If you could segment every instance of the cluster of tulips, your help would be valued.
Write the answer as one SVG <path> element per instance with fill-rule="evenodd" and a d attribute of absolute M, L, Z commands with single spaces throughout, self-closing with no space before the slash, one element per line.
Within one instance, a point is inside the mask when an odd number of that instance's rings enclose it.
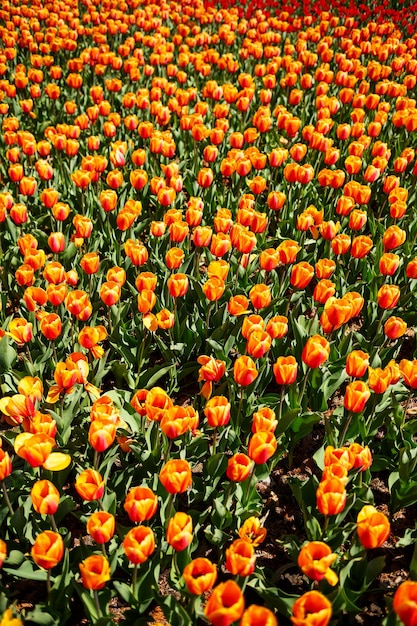
<path fill-rule="evenodd" d="M 1 378 L 0 503 L 0 625 L 72 623 L 77 599 L 90 623 L 116 623 L 110 599 L 116 597 L 129 624 L 160 606 L 170 624 L 276 625 L 281 616 L 297 626 L 325 626 L 356 612 L 366 617 L 368 588 L 378 578 L 383 625 L 417 624 L 416 555 L 394 593 L 379 580 L 386 561 L 372 551 L 414 542 L 414 521 L 399 538 L 395 515 L 417 502 L 414 396 L 417 385 L 417 361 L 414 357 L 417 266 L 417 218 L 415 214 L 417 171 L 417 67 L 414 10 L 382 5 L 374 15 L 371 6 L 346 7 L 343 3 L 282 6 L 272 2 L 226 3 L 129 0 L 22 2 L 5 0 L 0 10 L 0 372 Z M 309 465 L 310 478 L 289 481 L 301 521 L 297 534 L 277 538 L 289 560 L 272 572 L 264 553 L 275 556 L 274 516 L 262 496 L 267 485 L 274 489 L 274 467 L 292 469 L 294 461 Z M 379 506 L 369 486 L 373 472 L 390 487 L 390 506 Z M 43 587 L 37 604 L 18 612 L 25 600 L 22 578 Z M 283 573 L 293 567 L 302 582 L 288 594 Z M 319 443 L 310 451 L 312 429 Z"/>

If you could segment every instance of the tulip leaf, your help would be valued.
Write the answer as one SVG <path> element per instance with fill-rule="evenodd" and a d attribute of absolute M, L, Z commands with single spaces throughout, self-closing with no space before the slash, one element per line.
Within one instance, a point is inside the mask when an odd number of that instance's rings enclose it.
<path fill-rule="evenodd" d="M 17 357 L 17 352 L 11 344 L 8 336 L 4 336 L 0 341 L 0 372 L 6 372 L 10 370 L 15 362 Z"/>
<path fill-rule="evenodd" d="M 16 577 L 26 579 L 37 581 L 47 581 L 47 571 L 39 569 L 35 569 L 30 561 L 26 560 L 18 569 L 14 569 L 7 567 L 3 567 L 4 571 Z"/>

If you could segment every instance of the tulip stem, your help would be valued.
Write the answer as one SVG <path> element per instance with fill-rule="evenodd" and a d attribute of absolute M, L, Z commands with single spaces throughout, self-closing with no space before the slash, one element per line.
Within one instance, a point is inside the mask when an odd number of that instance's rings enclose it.
<path fill-rule="evenodd" d="M 134 566 L 132 580 L 132 594 L 135 598 L 136 600 L 136 596 L 137 578 L 138 566 L 136 563 Z"/>
<path fill-rule="evenodd" d="M 311 369 L 307 369 L 306 373 L 303 379 L 302 387 L 300 395 L 298 401 L 299 399 L 299 404 L 301 408 L 302 401 L 305 391 L 308 377 L 310 370 Z"/>
<path fill-rule="evenodd" d="M 171 517 L 172 511 L 174 498 L 174 494 L 170 493 L 172 494 L 169 494 L 169 498 L 166 510 L 165 520 L 165 524 Z"/>
<path fill-rule="evenodd" d="M 205 338 L 207 341 L 209 329 L 209 323 L 211 310 L 211 306 L 212 302 L 210 301 L 207 307 L 206 321 L 205 326 L 206 326 L 205 331 Z"/>
<path fill-rule="evenodd" d="M 102 616 L 99 602 L 98 593 L 96 589 L 93 590 L 95 604 L 98 616 L 98 618 L 101 618 Z"/>
<path fill-rule="evenodd" d="M 255 465 L 253 465 L 252 469 L 247 479 L 247 483 L 244 494 L 243 499 L 243 504 L 245 505 L 248 503 L 252 485 L 252 478 L 254 473 Z"/>
<path fill-rule="evenodd" d="M 47 590 L 48 602 L 50 602 L 51 590 L 51 571 L 49 568 L 47 571 L 47 578 L 46 582 Z"/>
<path fill-rule="evenodd" d="M 404 410 L 403 417 L 402 416 L 401 431 L 404 427 L 404 426 L 408 410 L 412 395 L 413 389 L 410 389 L 410 391 L 407 400 Z"/>
<path fill-rule="evenodd" d="M 94 457 L 93 466 L 96 471 L 98 469 L 99 461 L 99 453 L 96 449 L 94 452 Z"/>
<path fill-rule="evenodd" d="M 52 527 L 54 532 L 58 533 L 58 530 L 57 525 L 55 521 L 54 515 L 52 514 L 50 514 L 50 518 Z"/>
<path fill-rule="evenodd" d="M 343 429 L 341 433 L 341 436 L 339 440 L 339 444 L 342 445 L 346 435 L 349 427 L 351 423 L 353 417 L 353 413 L 351 410 L 348 415 Z"/>
<path fill-rule="evenodd" d="M 33 361 L 30 350 L 29 346 L 26 342 L 26 351 L 28 360 L 33 366 Z"/>
<path fill-rule="evenodd" d="M 281 385 L 280 395 L 278 413 L 278 424 L 280 423 L 282 416 L 282 409 L 284 394 L 285 390 L 285 386 L 283 385 Z"/>
<path fill-rule="evenodd" d="M 243 401 L 244 394 L 243 389 L 243 387 L 241 387 L 240 399 L 239 403 L 237 416 L 236 421 L 236 429 L 239 429 L 240 427 L 241 416 Z"/>
<path fill-rule="evenodd" d="M 1 481 L 2 489 L 4 497 L 4 499 L 6 503 L 8 508 L 11 515 L 14 515 L 14 511 L 9 498 L 8 495 L 6 486 L 4 482 L 5 481 Z"/>

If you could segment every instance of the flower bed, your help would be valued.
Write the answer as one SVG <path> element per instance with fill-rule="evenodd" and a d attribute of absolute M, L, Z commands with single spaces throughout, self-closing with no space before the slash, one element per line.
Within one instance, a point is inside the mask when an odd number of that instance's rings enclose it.
<path fill-rule="evenodd" d="M 416 134 L 417 129 L 415 7 L 402 4 L 379 7 L 312 4 L 287 7 L 272 3 L 149 3 L 136 1 L 5 2 L 0 12 L 0 117 L 1 372 L 0 507 L 0 625 L 87 623 L 146 623 L 157 606 L 171 625 L 205 624 L 322 626 L 367 620 L 364 601 L 377 595 L 377 620 L 386 626 L 417 624 L 417 569 L 413 507 L 417 503 L 416 390 L 415 330 L 417 297 Z M 402 574 L 385 580 L 384 574 L 400 552 Z M 290 513 L 298 524 L 288 529 Z"/>

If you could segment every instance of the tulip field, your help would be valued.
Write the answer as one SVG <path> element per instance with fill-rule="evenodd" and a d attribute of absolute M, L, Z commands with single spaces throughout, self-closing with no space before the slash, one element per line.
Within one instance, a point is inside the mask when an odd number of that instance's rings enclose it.
<path fill-rule="evenodd" d="M 344 1 L 212 0 L 2 0 L 0 12 L 0 626 L 40 625 L 223 626 L 417 626 L 417 90 L 417 5 L 401 0 L 362 4 Z"/>

